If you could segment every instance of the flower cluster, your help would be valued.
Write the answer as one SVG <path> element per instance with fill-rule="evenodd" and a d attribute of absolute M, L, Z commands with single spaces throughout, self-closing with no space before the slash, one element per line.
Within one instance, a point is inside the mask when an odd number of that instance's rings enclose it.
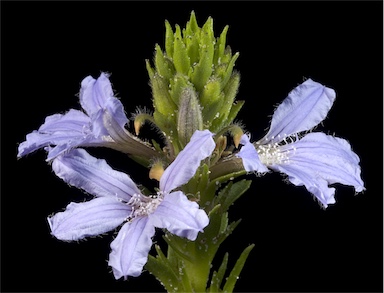
<path fill-rule="evenodd" d="M 154 113 L 140 112 L 133 117 L 136 135 L 130 132 L 128 120 L 121 102 L 115 95 L 107 73 L 103 73 L 96 79 L 88 75 L 82 82 L 79 97 L 82 110 L 70 109 L 67 113 L 48 116 L 39 129 L 30 133 L 18 148 L 18 158 L 44 148 L 54 173 L 65 182 L 95 196 L 91 200 L 79 203 L 71 202 L 64 211 L 48 217 L 51 234 L 59 240 L 72 241 L 118 229 L 117 237 L 112 241 L 109 262 L 116 279 L 140 276 L 144 266 L 160 280 L 168 290 L 177 291 L 174 285 L 178 283 L 182 291 L 205 291 L 210 277 L 210 290 L 220 290 L 228 259 L 224 258 L 219 270 L 210 274 L 211 262 L 219 246 L 234 229 L 239 222 L 228 223 L 228 209 L 250 186 L 250 180 L 232 180 L 250 172 L 263 175 L 271 170 L 285 174 L 293 185 L 304 186 L 317 199 L 322 207 L 335 203 L 335 188 L 330 186 L 335 183 L 353 186 L 357 193 L 365 189 L 360 173 L 359 158 L 346 140 L 319 132 L 311 132 L 325 118 L 336 97 L 334 90 L 312 80 L 308 79 L 291 91 L 274 112 L 269 131 L 263 138 L 252 142 L 244 127 L 233 122 L 244 102 L 235 101 L 240 75 L 232 69 L 239 54 L 232 55 L 230 48 L 225 46 L 227 26 L 218 38 L 214 37 L 211 17 L 200 29 L 193 13 L 184 30 L 177 26 L 175 32 L 166 21 L 165 53 L 157 45 L 153 67 L 146 61 L 153 95 Z M 126 173 L 115 170 L 104 160 L 93 157 L 85 150 L 90 147 L 107 147 L 125 153 L 137 162 L 149 168 L 150 177 L 159 181 L 159 188 L 149 194 L 140 189 Z M 163 147 L 154 141 L 151 145 L 137 136 L 143 124 L 148 121 L 160 130 Z M 225 283 L 223 291 L 231 291 L 253 245 L 245 249 Z M 157 257 L 149 255 L 156 228 L 164 230 L 164 238 L 168 245 L 167 255 L 156 245 Z"/>

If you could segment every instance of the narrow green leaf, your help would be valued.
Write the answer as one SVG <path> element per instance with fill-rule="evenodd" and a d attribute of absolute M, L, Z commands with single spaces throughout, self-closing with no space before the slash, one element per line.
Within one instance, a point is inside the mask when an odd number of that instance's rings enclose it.
<path fill-rule="evenodd" d="M 233 182 L 229 182 L 219 193 L 217 197 L 217 203 L 221 204 L 223 211 L 227 211 L 232 204 L 243 194 L 249 189 L 252 182 L 251 180 L 247 180 L 243 179 L 235 183 Z"/>
<path fill-rule="evenodd" d="M 169 91 L 171 98 L 176 105 L 179 105 L 181 95 L 183 91 L 187 86 L 191 87 L 192 85 L 188 80 L 188 79 L 185 75 L 178 73 L 171 79 L 170 80 L 170 91 Z"/>
<path fill-rule="evenodd" d="M 220 76 L 222 81 L 222 85 L 221 83 L 223 89 L 226 87 L 227 83 L 231 77 L 232 75 L 233 70 L 235 63 L 239 56 L 239 55 L 238 51 L 235 55 L 233 55 L 228 64 L 225 73 L 221 76 Z"/>
<path fill-rule="evenodd" d="M 211 78 L 206 84 L 203 88 L 199 97 L 202 106 L 204 107 L 203 114 L 206 115 L 205 113 L 209 113 L 209 110 L 212 104 L 216 102 L 219 99 L 221 90 L 221 83 L 219 79 L 217 78 Z"/>
<path fill-rule="evenodd" d="M 190 66 L 194 66 L 194 64 L 198 62 L 200 57 L 199 47 L 200 43 L 200 33 L 194 33 L 196 34 L 187 37 L 186 42 L 188 56 L 190 57 Z"/>
<path fill-rule="evenodd" d="M 151 255 L 148 255 L 148 259 L 145 268 L 159 280 L 163 285 L 168 292 L 173 292 L 175 284 L 180 284 L 180 278 L 177 271 L 176 273 L 170 265 L 167 259 L 162 252 L 158 245 L 155 245 L 155 248 L 158 254 L 156 258 Z"/>
<path fill-rule="evenodd" d="M 213 35 L 213 22 L 212 18 L 208 18 L 207 22 L 204 25 L 201 31 L 200 36 L 200 59 L 198 63 L 193 70 L 192 74 L 191 79 L 196 89 L 199 93 L 202 92 L 204 86 L 207 82 L 212 73 L 213 63 L 214 49 L 215 41 Z"/>
<path fill-rule="evenodd" d="M 189 240 L 179 238 L 179 237 L 167 234 L 166 233 L 163 237 L 163 238 L 166 242 L 173 250 L 177 255 L 183 259 L 193 263 L 194 261 L 194 257 L 188 252 L 190 251 L 186 249 L 187 244 L 185 242 Z"/>
<path fill-rule="evenodd" d="M 220 226 L 219 233 L 224 233 L 228 227 L 228 212 L 223 212 L 222 214 Z"/>
<path fill-rule="evenodd" d="M 171 66 L 172 65 L 165 57 L 159 45 L 156 45 L 155 48 L 155 58 L 154 58 L 156 69 L 159 75 L 167 80 L 168 80 L 173 76 L 173 72 Z"/>
<path fill-rule="evenodd" d="M 168 88 L 169 88 L 167 80 L 156 73 L 155 74 L 153 78 L 152 77 L 151 83 L 153 99 L 154 106 L 156 110 L 157 110 L 164 115 L 168 116 L 174 114 L 177 109 L 176 105 L 172 100 L 170 96 Z"/>
<path fill-rule="evenodd" d="M 217 41 L 215 49 L 214 61 L 215 62 L 213 63 L 218 65 L 222 63 L 222 59 L 224 55 L 226 40 L 226 36 L 229 28 L 228 24 L 227 26 L 225 26 L 220 36 Z"/>
<path fill-rule="evenodd" d="M 165 22 L 166 31 L 165 36 L 165 43 L 166 53 L 169 58 L 171 58 L 173 57 L 174 43 L 174 34 L 171 26 L 167 20 Z"/>
<path fill-rule="evenodd" d="M 246 101 L 235 101 L 237 102 L 233 103 L 229 113 L 227 119 L 224 124 L 227 125 L 231 124 L 234 120 L 236 117 L 238 113 L 241 109 L 245 102 Z"/>
<path fill-rule="evenodd" d="M 176 30 L 174 38 L 174 49 L 173 60 L 176 71 L 181 73 L 187 75 L 190 67 L 190 63 L 189 56 L 188 56 L 185 44 L 182 39 L 180 27 L 176 24 Z"/>
<path fill-rule="evenodd" d="M 219 292 L 220 287 L 222 282 L 227 268 L 228 262 L 228 257 L 229 255 L 227 251 L 224 256 L 221 264 L 218 271 L 217 272 L 213 277 L 212 275 L 211 290 L 211 292 Z M 215 288 L 212 289 L 212 287 L 213 287 Z M 212 286 L 213 284 L 215 286 Z"/>
<path fill-rule="evenodd" d="M 227 118 L 230 112 L 230 110 L 233 105 L 233 103 L 237 94 L 240 82 L 240 74 L 236 73 L 233 73 L 230 79 L 227 83 L 223 91 L 224 93 L 224 99 L 223 104 L 220 110 L 220 117 L 212 122 L 213 130 L 215 132 L 216 132 L 221 128 L 227 126 L 226 124 Z"/>
<path fill-rule="evenodd" d="M 192 10 L 189 22 L 189 25 L 191 32 L 195 33 L 199 31 L 200 29 L 197 22 L 195 12 L 193 11 Z"/>
<path fill-rule="evenodd" d="M 145 60 L 146 64 L 146 68 L 151 81 L 152 82 L 153 77 L 154 79 L 155 74 L 154 69 L 151 67 L 150 62 L 148 59 Z"/>
<path fill-rule="evenodd" d="M 252 244 L 245 248 L 244 250 L 237 261 L 228 278 L 224 286 L 223 291 L 224 292 L 233 292 L 236 283 L 243 268 L 249 254 L 255 245 L 256 244 Z"/>

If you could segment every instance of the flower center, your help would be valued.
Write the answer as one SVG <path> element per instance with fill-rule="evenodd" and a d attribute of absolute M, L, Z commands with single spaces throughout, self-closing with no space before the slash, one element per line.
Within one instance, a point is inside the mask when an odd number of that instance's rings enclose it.
<path fill-rule="evenodd" d="M 296 148 L 293 146 L 288 147 L 288 144 L 280 145 L 277 143 L 271 143 L 269 144 L 263 145 L 259 145 L 256 149 L 258 153 L 260 159 L 263 164 L 269 166 L 269 165 L 280 164 L 286 164 L 290 162 L 290 158 L 292 154 L 296 151 Z"/>
<path fill-rule="evenodd" d="M 147 216 L 155 211 L 158 206 L 162 201 L 164 197 L 162 193 L 157 193 L 156 195 L 146 196 L 145 196 L 141 194 L 134 194 L 131 198 L 127 204 L 131 206 L 132 206 L 132 211 L 129 217 L 128 216 L 128 220 L 130 220 L 136 217 Z"/>

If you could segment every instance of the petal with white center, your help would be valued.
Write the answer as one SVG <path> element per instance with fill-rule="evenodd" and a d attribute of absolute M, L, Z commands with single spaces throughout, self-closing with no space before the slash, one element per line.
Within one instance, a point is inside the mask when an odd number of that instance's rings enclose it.
<path fill-rule="evenodd" d="M 157 208 L 149 217 L 154 225 L 159 228 L 165 228 L 172 233 L 178 236 L 187 238 L 190 240 L 195 240 L 199 232 L 202 232 L 209 222 L 209 218 L 204 210 L 200 209 L 198 204 L 187 199 L 187 198 L 180 190 L 166 195 L 163 200 Z"/>
<path fill-rule="evenodd" d="M 270 130 L 264 138 L 259 141 L 263 144 L 272 142 L 278 142 L 284 139 L 285 136 L 289 136 L 295 133 L 310 130 L 324 120 L 334 102 L 336 95 L 334 90 L 326 87 L 321 84 L 310 79 L 308 79 L 289 93 L 288 97 L 278 106 L 273 115 Z"/>
<path fill-rule="evenodd" d="M 192 136 L 189 142 L 172 163 L 165 170 L 160 180 L 160 190 L 166 193 L 188 182 L 194 175 L 202 160 L 211 155 L 215 147 L 215 143 L 212 137 L 214 135 L 208 130 L 201 131 L 197 130 Z"/>
<path fill-rule="evenodd" d="M 148 217 L 139 217 L 123 225 L 117 236 L 111 244 L 111 248 L 112 250 L 109 256 L 109 260 L 108 264 L 112 267 L 115 278 L 119 279 L 123 276 L 125 280 L 129 276 L 137 277 L 141 274 L 143 267 L 146 263 L 148 258 L 148 254 L 152 245 L 152 238 L 155 232 L 153 224 L 149 221 Z"/>
<path fill-rule="evenodd" d="M 244 169 L 248 172 L 256 172 L 263 173 L 268 172 L 268 168 L 261 162 L 258 154 L 254 146 L 250 141 L 248 136 L 244 133 L 241 138 L 240 143 L 242 146 L 240 150 L 236 155 L 237 157 L 241 158 L 243 163 Z"/>
<path fill-rule="evenodd" d="M 278 164 L 269 167 L 273 169 L 287 174 L 291 182 L 296 185 L 303 185 L 319 199 L 325 207 L 330 203 L 334 203 L 333 196 L 334 192 L 334 188 L 328 188 L 329 184 L 339 183 L 344 185 L 353 186 L 357 193 L 365 190 L 364 183 L 361 178 L 361 170 L 359 164 L 359 157 L 351 150 L 351 146 L 346 140 L 328 135 L 320 133 L 310 133 L 295 143 L 288 144 L 280 147 L 281 151 L 288 149 L 291 150 L 288 163 Z"/>
<path fill-rule="evenodd" d="M 113 230 L 122 223 L 129 215 L 131 211 L 131 207 L 118 201 L 117 199 L 104 197 L 102 198 L 95 198 L 90 201 L 81 203 L 71 203 L 67 206 L 65 211 L 57 213 L 51 217 L 48 217 L 48 222 L 50 226 L 52 235 L 61 240 L 65 240 L 69 241 L 82 239 L 89 236 L 95 236 Z"/>
<path fill-rule="evenodd" d="M 136 185 L 129 176 L 125 173 L 114 170 L 102 159 L 98 159 L 90 155 L 84 149 L 74 149 L 69 152 L 56 158 L 52 163 L 52 167 L 56 175 L 69 184 L 82 189 L 91 194 L 99 197 L 104 196 L 118 198 L 128 202 L 132 195 L 141 193 Z"/>

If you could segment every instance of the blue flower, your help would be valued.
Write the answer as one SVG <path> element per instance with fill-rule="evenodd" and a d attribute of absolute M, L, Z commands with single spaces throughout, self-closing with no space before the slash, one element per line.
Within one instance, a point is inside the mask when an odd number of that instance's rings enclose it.
<path fill-rule="evenodd" d="M 245 171 L 264 173 L 268 171 L 267 167 L 273 170 L 288 175 L 288 180 L 296 186 L 305 186 L 307 190 L 313 194 L 324 208 L 331 204 L 335 203 L 334 195 L 336 189 L 328 186 L 335 183 L 353 186 L 357 193 L 365 190 L 360 173 L 359 158 L 352 150 L 350 145 L 346 140 L 319 132 L 306 133 L 324 120 L 336 97 L 335 91 L 309 79 L 289 93 L 288 97 L 277 108 L 273 115 L 269 131 L 262 139 L 252 144 L 247 135 L 243 135 L 241 143 L 243 147 L 236 156 L 242 158 Z"/>
<path fill-rule="evenodd" d="M 76 147 L 102 146 L 111 148 L 128 153 L 140 154 L 146 151 L 153 152 L 151 148 L 143 142 L 129 133 L 124 127 L 128 122 L 122 103 L 115 97 L 107 74 L 101 73 L 100 77 L 96 80 L 90 76 L 84 78 L 82 82 L 79 96 L 81 105 L 85 112 L 79 110 L 71 109 L 66 114 L 56 114 L 46 117 L 45 122 L 39 129 L 34 131 L 26 136 L 26 141 L 20 144 L 18 150 L 18 157 L 22 157 L 39 149 L 47 146 L 49 150 L 47 160 L 51 160 L 64 152 Z"/>
<path fill-rule="evenodd" d="M 67 183 L 82 189 L 96 197 L 88 202 L 76 203 L 70 203 L 64 211 L 47 218 L 53 235 L 60 240 L 78 240 L 90 236 L 98 235 L 114 229 L 123 224 L 117 236 L 111 244 L 111 252 L 109 256 L 109 264 L 112 268 L 116 279 L 123 277 L 140 275 L 147 260 L 152 243 L 151 237 L 155 234 L 155 228 L 165 228 L 170 232 L 194 241 L 199 233 L 210 223 L 206 212 L 195 202 L 190 201 L 182 191 L 174 191 L 179 187 L 188 182 L 194 175 L 202 160 L 210 156 L 215 147 L 212 133 L 206 130 L 195 132 L 190 141 L 171 164 L 165 170 L 160 180 L 158 192 L 152 196 L 145 196 L 127 174 L 112 169 L 104 160 L 94 158 L 82 149 L 75 149 L 54 159 L 52 165 L 54 172 Z"/>

